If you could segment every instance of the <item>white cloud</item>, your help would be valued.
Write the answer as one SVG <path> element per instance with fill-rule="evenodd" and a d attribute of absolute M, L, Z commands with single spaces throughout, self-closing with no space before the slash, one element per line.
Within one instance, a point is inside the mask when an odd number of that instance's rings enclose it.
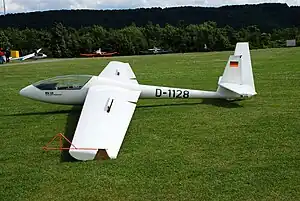
<path fill-rule="evenodd" d="M 213 7 L 226 5 L 239 4 L 255 4 L 263 2 L 283 3 L 287 3 L 289 5 L 296 5 L 300 6 L 300 0 L 6 0 L 6 8 L 7 12 L 13 13 L 18 12 L 27 12 L 41 10 L 67 9 L 105 9 L 126 8 L 149 7 L 160 7 L 183 6 L 189 6 L 187 5 L 196 6 L 213 6 Z M 1 3 L 1 10 L 3 9 L 3 5 Z"/>

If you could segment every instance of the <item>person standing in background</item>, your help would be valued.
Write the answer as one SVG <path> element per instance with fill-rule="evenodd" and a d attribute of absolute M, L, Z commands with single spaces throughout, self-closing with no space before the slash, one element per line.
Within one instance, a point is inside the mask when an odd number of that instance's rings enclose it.
<path fill-rule="evenodd" d="M 10 48 L 7 48 L 5 52 L 6 59 L 6 63 L 9 63 L 10 61 L 11 51 L 10 53 Z"/>
<path fill-rule="evenodd" d="M 5 52 L 3 52 L 3 48 L 0 48 L 0 64 L 2 64 L 6 62 L 5 56 Z"/>

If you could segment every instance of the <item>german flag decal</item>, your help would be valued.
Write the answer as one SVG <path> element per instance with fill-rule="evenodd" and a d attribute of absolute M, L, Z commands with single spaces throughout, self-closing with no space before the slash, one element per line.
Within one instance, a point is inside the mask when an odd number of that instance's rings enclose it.
<path fill-rule="evenodd" d="M 232 67 L 237 68 L 239 63 L 238 61 L 230 61 L 230 67 Z"/>

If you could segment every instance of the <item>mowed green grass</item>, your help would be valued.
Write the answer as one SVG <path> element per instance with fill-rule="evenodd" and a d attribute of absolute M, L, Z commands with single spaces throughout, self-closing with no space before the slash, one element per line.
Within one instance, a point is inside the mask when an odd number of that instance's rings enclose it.
<path fill-rule="evenodd" d="M 39 200 L 196 200 L 300 200 L 300 48 L 270 49 L 252 51 L 253 68 L 258 95 L 250 100 L 229 103 L 216 101 L 188 100 L 140 100 L 118 156 L 117 160 L 78 162 L 74 162 L 58 151 L 45 152 L 41 149 L 54 135 L 60 132 L 70 135 L 74 131 L 81 109 L 72 106 L 56 105 L 38 102 L 21 97 L 18 93 L 20 89 L 34 82 L 53 76 L 72 74 L 93 74 L 98 75 L 111 59 L 83 59 L 46 63 L 6 66 L 0 66 L 0 136 L 1 140 L 0 153 L 1 188 L 0 199 L 4 201 L 13 200 Z M 218 78 L 222 74 L 230 52 L 217 52 L 215 53 L 202 53 L 123 57 L 113 59 L 130 63 L 140 83 L 154 85 L 161 85 L 210 90 L 216 90 Z"/>

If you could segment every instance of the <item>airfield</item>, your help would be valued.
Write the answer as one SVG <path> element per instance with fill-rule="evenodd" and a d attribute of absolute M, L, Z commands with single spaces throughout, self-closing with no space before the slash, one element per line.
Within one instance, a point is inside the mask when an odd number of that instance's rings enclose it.
<path fill-rule="evenodd" d="M 1 181 L 0 200 L 31 200 L 114 200 L 222 200 L 300 200 L 300 69 L 300 48 L 275 49 L 252 50 L 251 55 L 257 94 L 253 99 L 237 102 L 229 102 L 214 100 L 140 100 L 116 160 L 76 162 L 66 152 L 52 151 L 45 152 L 41 149 L 56 133 L 63 133 L 71 139 L 80 115 L 81 107 L 49 104 L 26 99 L 18 94 L 20 89 L 39 80 L 61 75 L 76 74 L 87 74 L 98 75 L 110 60 L 129 62 L 135 73 L 139 84 L 162 85 L 195 89 L 216 90 L 218 78 L 222 74 L 229 56 L 232 52 L 197 53 L 101 58 L 56 60 L 52 63 L 48 60 L 21 64 L 0 65 L 0 95 Z"/>

